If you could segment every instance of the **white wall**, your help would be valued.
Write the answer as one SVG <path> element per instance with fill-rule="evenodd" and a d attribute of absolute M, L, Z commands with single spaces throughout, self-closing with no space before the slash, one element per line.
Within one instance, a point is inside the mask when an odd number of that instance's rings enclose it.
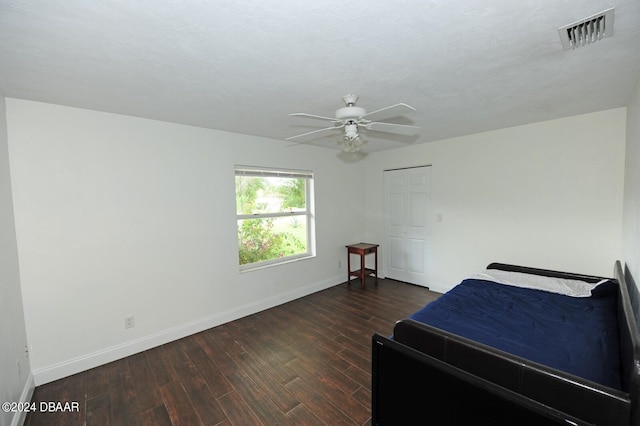
<path fill-rule="evenodd" d="M 627 124 L 625 166 L 624 201 L 623 230 L 623 257 L 629 277 L 637 286 L 640 279 L 640 77 L 638 83 L 632 93 L 627 110 Z M 640 309 L 640 300 L 635 300 L 636 316 Z M 636 319 L 640 322 L 640 318 Z"/>
<path fill-rule="evenodd" d="M 33 370 L 38 385 L 283 302 L 345 281 L 346 268 L 338 269 L 338 261 L 346 256 L 344 245 L 362 239 L 365 227 L 360 218 L 362 205 L 362 164 L 345 164 L 336 157 L 339 151 L 309 146 L 292 146 L 285 142 L 137 118 L 7 98 L 8 140 L 25 313 Z M 240 274 L 238 269 L 233 164 L 268 166 L 313 170 L 315 174 L 317 258 Z M 135 328 L 124 330 L 124 317 L 135 315 Z"/>
<path fill-rule="evenodd" d="M 6 110 L 4 97 L 0 97 L 0 313 L 1 317 L 0 326 L 0 402 L 24 402 L 29 400 L 34 386 L 29 360 L 26 353 L 27 339 L 20 284 L 20 280 L 12 198 L 7 138 Z M 18 423 L 18 413 L 0 411 L 0 426 Z"/>
<path fill-rule="evenodd" d="M 462 137 L 368 155 L 363 163 L 343 163 L 333 150 L 304 146 L 290 147 L 283 142 L 168 123 L 7 98 L 8 144 L 22 291 L 33 370 L 37 385 L 345 281 L 344 244 L 361 241 L 382 242 L 383 169 L 433 164 L 433 267 L 430 273 L 431 288 L 442 292 L 493 260 L 609 276 L 614 259 L 621 258 L 621 242 L 625 125 L 639 138 L 638 89 L 628 114 L 624 108 Z M 309 169 L 316 173 L 317 258 L 242 274 L 237 267 L 233 182 L 233 164 Z M 625 214 L 629 207 L 636 227 L 639 207 L 626 195 Z M 135 314 L 136 327 L 124 330 L 123 319 Z M 17 261 L 16 251 L 2 247 L 4 259 Z M 0 216 L 2 231 L 11 233 L 11 222 Z M 11 192 L 0 188 L 0 198 L 11 201 Z M 12 294 L 8 300 L 16 306 L 19 295 Z M 639 246 L 636 237 L 624 247 Z M 2 362 L 2 372 L 15 370 Z M 442 214 L 443 222 L 435 223 L 435 214 Z M 19 283 L 15 266 L 12 281 Z"/>
<path fill-rule="evenodd" d="M 383 170 L 432 164 L 433 210 L 430 218 L 432 230 L 432 267 L 429 280 L 431 289 L 445 292 L 467 275 L 483 268 L 492 261 L 611 276 L 615 259 L 621 257 L 621 235 L 625 130 L 625 107 L 601 112 L 499 130 L 372 154 L 365 165 L 366 240 L 382 243 L 384 228 L 382 217 L 383 199 Z M 435 222 L 436 214 L 442 214 L 442 222 Z"/>

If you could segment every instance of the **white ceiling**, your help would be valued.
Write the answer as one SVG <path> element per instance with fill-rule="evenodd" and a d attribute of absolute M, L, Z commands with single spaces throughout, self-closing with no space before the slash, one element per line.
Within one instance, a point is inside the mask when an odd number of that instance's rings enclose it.
<path fill-rule="evenodd" d="M 640 1 L 636 0 L 481 0 L 349 0 L 262 0 L 209 1 L 147 0 L 0 0 L 0 95 L 156 119 L 278 139 L 321 128 L 326 122 L 288 116 L 295 111 L 331 116 L 342 104 L 341 96 L 351 93 L 361 96 L 358 105 L 372 111 L 401 101 L 417 108 L 417 112 L 390 121 L 422 127 L 416 138 L 369 131 L 365 150 L 369 152 L 567 116 L 625 106 L 640 75 Z M 615 6 L 615 35 L 576 50 L 562 51 L 557 28 Z M 334 147 L 338 136 L 315 139 L 312 144 Z"/>

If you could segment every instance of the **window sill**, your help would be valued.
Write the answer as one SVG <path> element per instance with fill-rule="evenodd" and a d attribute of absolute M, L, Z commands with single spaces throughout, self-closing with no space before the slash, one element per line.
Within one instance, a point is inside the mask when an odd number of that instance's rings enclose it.
<path fill-rule="evenodd" d="M 253 264 L 244 265 L 240 266 L 240 273 L 250 272 L 254 271 L 287 264 L 304 260 L 310 259 L 316 257 L 314 254 L 304 254 L 297 257 L 292 257 L 286 260 L 270 262 L 266 261 L 263 263 L 253 265 Z"/>

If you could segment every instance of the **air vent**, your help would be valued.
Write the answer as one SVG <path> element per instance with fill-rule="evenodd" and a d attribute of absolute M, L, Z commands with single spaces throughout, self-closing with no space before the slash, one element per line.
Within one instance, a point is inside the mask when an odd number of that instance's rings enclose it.
<path fill-rule="evenodd" d="M 558 29 L 563 48 L 564 50 L 573 49 L 590 44 L 602 39 L 613 35 L 614 12 L 614 8 L 610 8 L 600 13 L 579 21 L 562 27 Z"/>

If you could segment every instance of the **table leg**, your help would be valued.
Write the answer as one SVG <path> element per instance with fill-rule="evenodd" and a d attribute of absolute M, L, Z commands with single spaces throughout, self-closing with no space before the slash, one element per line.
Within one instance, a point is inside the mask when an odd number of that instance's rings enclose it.
<path fill-rule="evenodd" d="M 377 246 L 374 250 L 375 262 L 375 280 L 376 286 L 378 283 L 378 265 L 377 250 Z"/>
<path fill-rule="evenodd" d="M 362 286 L 362 288 L 365 288 L 365 274 L 366 276 L 365 269 L 365 255 L 364 253 L 360 256 L 361 258 L 360 275 Z"/>

